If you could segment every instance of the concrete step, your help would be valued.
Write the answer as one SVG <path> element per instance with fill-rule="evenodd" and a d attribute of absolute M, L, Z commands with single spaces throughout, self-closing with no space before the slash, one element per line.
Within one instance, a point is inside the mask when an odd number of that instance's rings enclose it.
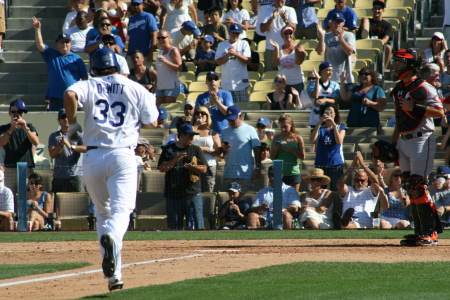
<path fill-rule="evenodd" d="M 20 29 L 28 29 L 28 27 L 31 31 L 32 24 L 31 17 L 29 18 L 8 18 L 8 32 L 9 30 Z M 65 15 L 64 17 L 54 18 L 38 18 L 41 22 L 44 31 L 48 28 L 62 28 L 65 19 Z"/>
<path fill-rule="evenodd" d="M 35 30 L 30 27 L 29 29 L 24 29 L 26 30 L 21 29 L 7 30 L 7 38 L 10 40 L 33 40 L 34 42 L 35 36 Z M 53 39 L 53 42 L 57 37 L 58 35 L 62 33 L 62 32 L 61 28 L 47 28 L 46 30 L 42 32 L 42 35 L 44 39 Z"/>
<path fill-rule="evenodd" d="M 37 51 L 37 49 L 35 45 L 34 39 L 32 40 L 4 40 L 3 43 L 3 48 L 7 50 L 5 54 L 10 51 Z M 55 47 L 55 41 L 54 39 L 52 40 L 43 40 L 45 41 L 43 42 L 52 47 Z"/>
<path fill-rule="evenodd" d="M 42 107 L 42 108 L 38 110 L 45 110 L 45 97 L 46 93 L 38 94 L 19 94 L 15 93 L 17 94 L 0 94 L 0 105 L 9 105 L 10 102 L 16 99 L 22 99 L 26 104 L 28 108 L 30 105 Z"/>
<path fill-rule="evenodd" d="M 0 83 L 0 89 L 2 93 L 7 94 L 14 94 L 18 92 L 19 92 L 23 94 L 46 94 L 48 88 L 48 84 L 46 83 L 38 83 L 23 82 L 19 83 Z"/>
<path fill-rule="evenodd" d="M 17 63 L 13 62 L 9 63 L 4 63 L 0 64 L 0 73 L 7 73 L 18 72 L 22 73 L 33 72 L 47 72 L 47 68 L 45 63 L 46 62 L 42 61 L 41 62 Z"/>
<path fill-rule="evenodd" d="M 25 73 L 21 73 L 16 72 L 12 73 L 0 73 L 0 82 L 4 84 L 9 83 L 25 82 L 36 83 L 43 83 L 48 84 L 48 76 L 47 72 L 41 73 L 31 73 L 33 72 Z"/>
<path fill-rule="evenodd" d="M 23 0 L 17 1 L 13 1 L 12 6 L 16 5 L 25 6 L 64 6 L 64 4 L 67 8 L 67 1 L 65 0 Z"/>
<path fill-rule="evenodd" d="M 3 56 L 6 62 L 42 62 L 43 60 L 41 55 L 39 51 L 35 50 L 36 51 L 21 51 L 23 52 L 8 51 L 3 53 Z"/>
<path fill-rule="evenodd" d="M 422 33 L 420 37 L 424 37 L 424 38 L 428 37 L 430 39 L 435 32 L 442 32 L 442 27 L 427 27 L 422 30 Z"/>
<path fill-rule="evenodd" d="M 426 46 L 429 43 L 431 35 L 428 37 L 418 37 L 417 36 L 415 45 L 414 46 L 414 41 L 412 38 L 408 39 L 408 48 L 421 49 L 421 48 Z"/>
<path fill-rule="evenodd" d="M 10 18 L 30 18 L 35 15 L 38 18 L 60 18 L 64 20 L 67 13 L 67 5 L 63 6 L 56 6 L 52 7 L 40 6 L 12 6 L 10 9 Z"/>
<path fill-rule="evenodd" d="M 431 16 L 430 23 L 431 23 L 430 26 L 435 27 L 442 27 L 444 18 L 443 16 Z M 427 26 L 428 26 L 428 24 L 424 24 Z"/>

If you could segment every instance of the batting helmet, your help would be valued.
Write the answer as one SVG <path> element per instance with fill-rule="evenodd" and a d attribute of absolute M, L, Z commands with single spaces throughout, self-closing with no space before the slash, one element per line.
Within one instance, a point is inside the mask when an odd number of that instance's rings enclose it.
<path fill-rule="evenodd" d="M 91 61 L 93 69 L 94 67 L 97 71 L 98 70 L 106 68 L 116 67 L 118 70 L 120 69 L 118 61 L 116 57 L 116 55 L 113 51 L 109 49 L 103 48 L 104 49 L 97 50 L 93 55 Z"/>
<path fill-rule="evenodd" d="M 396 75 L 398 80 L 403 78 L 409 71 L 413 71 L 413 70 L 417 73 L 418 73 L 422 65 L 422 59 L 420 55 L 418 55 L 416 51 L 411 49 L 400 49 L 394 54 L 393 59 L 395 61 L 405 62 L 405 66 L 401 69 L 393 71 L 395 77 Z"/>
<path fill-rule="evenodd" d="M 372 148 L 372 156 L 377 159 L 385 163 L 392 163 L 397 162 L 399 158 L 398 151 L 395 147 L 395 146 L 385 141 L 381 140 L 375 142 Z"/>

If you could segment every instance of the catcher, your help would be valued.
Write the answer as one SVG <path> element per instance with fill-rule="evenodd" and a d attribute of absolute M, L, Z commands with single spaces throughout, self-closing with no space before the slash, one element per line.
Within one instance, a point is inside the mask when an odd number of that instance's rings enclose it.
<path fill-rule="evenodd" d="M 414 50 L 402 49 L 396 52 L 393 58 L 394 62 L 394 74 L 399 82 L 391 93 L 391 97 L 394 102 L 396 123 L 395 129 L 391 143 L 398 148 L 400 167 L 402 171 L 402 185 L 410 197 L 412 214 L 414 221 L 414 234 L 405 236 L 405 239 L 401 241 L 401 245 L 410 246 L 430 246 L 438 244 L 437 233 L 441 232 L 440 222 L 436 222 L 437 218 L 435 206 L 431 201 L 426 188 L 429 174 L 433 168 L 436 145 L 433 118 L 441 118 L 443 114 L 443 108 L 434 87 L 416 76 L 422 64 L 421 58 Z"/>
<path fill-rule="evenodd" d="M 204 229 L 203 208 L 203 200 L 201 194 L 201 184 L 198 175 L 206 172 L 207 168 L 207 162 L 200 147 L 192 144 L 193 139 L 198 133 L 193 130 L 191 125 L 187 124 L 181 126 L 178 132 L 178 141 L 165 146 L 158 162 L 159 171 L 165 173 L 165 181 L 164 196 L 166 199 L 167 220 L 169 229 L 183 229 L 183 220 L 185 215 L 189 215 L 188 213 L 192 206 L 194 210 L 194 219 L 195 229 Z"/>

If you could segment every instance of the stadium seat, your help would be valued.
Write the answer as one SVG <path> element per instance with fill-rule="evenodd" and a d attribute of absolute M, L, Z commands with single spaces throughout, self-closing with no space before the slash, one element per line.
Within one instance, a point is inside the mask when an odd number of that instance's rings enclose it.
<path fill-rule="evenodd" d="M 259 81 L 258 83 L 257 81 L 253 87 L 253 92 L 264 92 L 268 93 L 274 91 L 275 89 L 274 82 L 272 81 Z"/>
<path fill-rule="evenodd" d="M 394 131 L 395 127 L 381 127 L 378 132 L 379 135 L 391 135 L 391 137 Z"/>
<path fill-rule="evenodd" d="M 242 110 L 260 110 L 261 108 L 259 103 L 257 102 L 237 102 L 233 104 L 238 107 Z"/>
<path fill-rule="evenodd" d="M 165 173 L 163 173 L 158 170 L 153 170 L 151 171 L 143 171 L 142 174 L 142 179 L 141 183 L 142 187 L 142 192 L 161 192 L 164 190 L 165 182 Z"/>
<path fill-rule="evenodd" d="M 165 108 L 168 111 L 178 111 L 183 110 L 183 107 L 181 103 L 177 102 L 173 103 L 161 103 L 160 106 L 161 108 Z"/>
<path fill-rule="evenodd" d="M 77 193 L 71 192 L 73 193 L 56 193 L 55 198 L 55 211 L 57 208 L 60 219 L 68 219 L 88 217 L 89 213 L 89 209 L 90 197 L 88 193 Z"/>
<path fill-rule="evenodd" d="M 276 76 L 278 73 L 278 71 L 266 71 L 268 72 L 264 72 L 261 78 L 262 81 L 273 81 Z"/>
<path fill-rule="evenodd" d="M 164 137 L 163 138 L 167 136 L 168 131 L 167 129 L 159 128 L 155 128 L 153 129 L 141 129 L 140 132 L 140 136 L 160 137 Z"/>
<path fill-rule="evenodd" d="M 141 192 L 137 193 L 136 206 L 136 212 L 139 218 L 145 218 L 157 216 L 167 216 L 166 209 L 166 197 L 165 199 L 164 194 L 161 190 L 160 192 Z"/>
<path fill-rule="evenodd" d="M 192 101 L 196 102 L 198 96 L 202 94 L 208 90 L 206 90 L 202 92 L 190 92 L 187 97 L 186 100 Z M 185 109 L 183 108 L 183 106 L 181 110 Z"/>
<path fill-rule="evenodd" d="M 192 82 L 189 86 L 189 91 L 190 93 L 195 92 L 200 92 L 204 93 L 204 92 L 208 91 L 208 87 L 204 81 L 202 82 Z"/>
<path fill-rule="evenodd" d="M 362 135 L 367 136 L 372 135 L 376 135 L 377 131 L 377 128 L 373 127 L 348 127 L 347 130 L 346 135 L 345 139 L 346 138 L 350 135 Z"/>
<path fill-rule="evenodd" d="M 266 102 L 266 96 L 269 91 L 265 91 L 263 92 L 254 92 L 250 94 L 250 96 L 249 101 L 264 102 Z"/>

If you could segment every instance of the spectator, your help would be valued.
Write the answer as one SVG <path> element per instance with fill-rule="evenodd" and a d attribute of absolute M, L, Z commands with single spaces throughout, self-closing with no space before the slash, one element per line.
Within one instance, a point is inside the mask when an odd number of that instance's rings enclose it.
<path fill-rule="evenodd" d="M 119 0 L 94 0 L 94 6 L 96 10 L 102 9 L 107 12 L 109 18 L 112 25 L 118 29 L 118 34 L 122 40 L 122 44 L 126 42 L 125 37 L 124 30 L 122 22 L 122 18 L 123 18 L 127 9 L 127 6 Z M 143 0 L 131 0 L 132 4 L 136 2 L 141 2 L 142 4 Z"/>
<path fill-rule="evenodd" d="M 290 27 L 286 26 L 280 31 L 283 39 L 283 44 L 281 47 L 274 41 L 270 39 L 269 42 L 274 48 L 272 63 L 273 65 L 278 67 L 278 75 L 283 74 L 286 78 L 286 89 L 289 94 L 293 86 L 300 94 L 304 88 L 303 73 L 301 65 L 306 57 L 306 53 L 303 47 L 300 43 L 295 44 L 295 40 L 293 35 L 294 29 Z"/>
<path fill-rule="evenodd" d="M 74 52 L 83 52 L 86 44 L 86 40 L 87 34 L 92 28 L 92 24 L 88 24 L 87 17 L 88 14 L 84 11 L 81 11 L 77 13 L 75 20 L 76 26 L 71 27 L 66 31 L 66 35 L 69 37 L 72 42 L 71 50 Z"/>
<path fill-rule="evenodd" d="M 250 48 L 251 56 L 250 60 L 248 61 L 247 70 L 250 72 L 257 72 L 259 71 L 260 61 L 260 57 L 258 52 L 253 50 L 251 47 L 251 41 L 247 38 L 243 38 L 242 40 L 247 42 Z"/>
<path fill-rule="evenodd" d="M 222 191 L 227 189 L 230 184 L 235 181 L 240 183 L 243 193 L 253 190 L 253 179 L 258 179 L 261 175 L 261 152 L 259 139 L 255 130 L 253 127 L 243 122 L 243 116 L 238 106 L 230 106 L 227 110 L 226 118 L 230 126 L 224 129 L 221 137 L 223 145 L 212 154 L 215 156 L 220 156 L 225 153 L 226 158 L 226 162 L 223 176 Z M 256 168 L 254 166 L 256 162 Z"/>
<path fill-rule="evenodd" d="M 275 76 L 274 82 L 275 86 L 275 91 L 267 94 L 266 97 L 266 110 L 293 110 L 293 95 L 285 91 L 286 85 L 286 80 L 287 82 L 286 76 L 282 74 L 279 74 Z"/>
<path fill-rule="evenodd" d="M 100 18 L 98 28 L 97 28 L 99 33 L 95 36 L 90 37 L 86 44 L 84 52 L 92 55 L 95 51 L 104 47 L 103 40 L 103 36 L 108 35 L 112 36 L 116 42 L 116 43 L 120 50 L 119 54 L 123 52 L 124 47 L 125 47 L 120 37 L 120 36 L 112 34 L 111 29 L 112 31 L 112 26 L 111 22 L 108 17 Z"/>
<path fill-rule="evenodd" d="M 209 10 L 209 15 L 211 20 L 211 24 L 208 24 L 203 27 L 203 34 L 207 35 L 211 35 L 215 39 L 215 43 L 212 47 L 213 50 L 216 50 L 218 46 L 219 42 L 221 42 L 225 41 L 229 39 L 228 29 L 225 25 L 221 23 L 222 14 L 222 10 L 218 7 L 214 7 Z"/>
<path fill-rule="evenodd" d="M 132 53 L 133 51 L 138 50 L 142 52 L 144 57 L 146 57 L 149 64 L 153 62 L 153 53 L 156 48 L 157 37 L 158 33 L 158 28 L 154 16 L 148 13 L 143 11 L 143 0 L 132 0 L 133 11 L 134 15 L 129 18 L 128 29 L 129 42 L 128 47 L 128 53 Z"/>
<path fill-rule="evenodd" d="M 443 73 L 445 71 L 445 67 L 443 59 L 445 51 L 448 49 L 444 36 L 441 32 L 435 32 L 429 42 L 427 46 L 420 54 L 422 58 L 422 64 L 435 63 L 438 65 L 440 69 L 439 73 Z"/>
<path fill-rule="evenodd" d="M 440 82 L 442 86 L 441 86 L 443 97 L 447 97 L 450 96 L 450 50 L 445 50 L 443 59 L 446 70 L 445 72 L 439 74 L 439 82 Z"/>
<path fill-rule="evenodd" d="M 169 126 L 168 125 L 166 122 L 168 118 L 168 114 L 166 109 L 161 107 L 159 109 L 158 107 L 159 114 L 157 122 L 157 126 L 156 128 L 168 129 Z"/>
<path fill-rule="evenodd" d="M 31 123 L 27 123 L 23 118 L 24 114 L 28 112 L 24 102 L 20 99 L 16 99 L 10 103 L 9 111 L 9 115 L 11 119 L 11 123 L 0 126 L 0 147 L 3 147 L 5 152 L 4 163 L 6 169 L 5 172 L 5 185 L 8 186 L 15 194 L 17 191 L 17 175 L 16 168 L 17 162 L 27 162 L 27 176 L 32 175 L 34 166 L 35 166 L 32 153 L 32 145 L 39 145 L 39 138 L 35 127 Z"/>
<path fill-rule="evenodd" d="M 339 180 L 337 184 L 338 193 L 343 203 L 342 209 L 343 213 L 342 218 L 340 212 L 334 211 L 332 215 L 334 229 L 338 230 L 342 229 L 357 228 L 373 228 L 371 213 L 375 210 L 378 199 L 380 200 L 380 206 L 384 209 L 388 208 L 387 198 L 383 190 L 378 183 L 378 179 L 375 175 L 366 165 L 360 152 L 358 151 L 350 167 Z M 348 177 L 356 170 L 357 171 L 353 178 L 353 186 L 347 186 L 346 182 Z M 369 178 L 372 183 L 368 186 Z M 358 170 L 359 166 L 363 168 Z"/>
<path fill-rule="evenodd" d="M 170 32 L 174 29 L 177 29 L 182 24 L 187 21 L 190 21 L 194 23 L 194 25 L 198 23 L 198 19 L 195 6 L 193 0 L 163 0 L 161 3 L 161 13 L 159 18 L 160 20 L 159 28 L 166 30 Z"/>
<path fill-rule="evenodd" d="M 318 78 L 318 80 L 309 82 L 307 89 L 308 94 L 314 102 L 311 112 L 308 124 L 313 128 L 315 127 L 322 116 L 320 112 L 322 108 L 326 103 L 337 104 L 339 98 L 340 86 L 336 81 L 332 81 L 331 79 L 333 72 L 333 66 L 329 62 L 323 61 L 319 66 L 319 73 L 315 68 L 313 71 L 313 78 Z"/>
<path fill-rule="evenodd" d="M 438 98 L 440 99 L 443 98 L 441 87 L 441 83 L 439 81 L 439 71 L 440 69 L 438 65 L 434 63 L 429 63 L 425 65 L 424 65 L 421 70 L 421 76 L 422 78 L 436 89 Z"/>
<path fill-rule="evenodd" d="M 184 116 L 186 119 L 187 124 L 190 124 L 194 114 L 194 110 L 195 106 L 199 106 L 197 104 L 190 100 L 186 100 L 184 106 L 183 105 Z M 176 116 L 171 118 L 173 119 L 172 120 L 169 126 L 170 129 L 177 128 L 176 124 L 181 117 L 180 116 Z M 213 122 L 214 124 L 214 119 Z"/>
<path fill-rule="evenodd" d="M 275 134 L 275 130 L 271 129 L 272 125 L 270 120 L 264 117 L 262 117 L 257 120 L 256 126 L 257 132 L 260 142 L 270 146 L 272 141 Z"/>
<path fill-rule="evenodd" d="M 259 227 L 265 223 L 267 216 L 267 212 L 269 209 L 273 215 L 273 190 L 274 178 L 273 167 L 271 166 L 268 171 L 269 186 L 258 191 L 258 192 L 252 205 L 251 210 L 247 217 L 247 227 Z M 287 185 L 283 182 L 281 187 L 282 191 L 282 203 L 283 229 L 291 229 L 290 222 L 298 216 L 300 204 L 298 192 L 291 186 Z"/>
<path fill-rule="evenodd" d="M 230 26 L 230 39 L 219 44 L 215 57 L 218 64 L 222 66 L 222 88 L 232 93 L 234 103 L 235 102 L 248 102 L 249 98 L 248 91 L 249 83 L 247 67 L 251 55 L 248 43 L 239 39 L 239 37 L 242 32 L 242 27 L 236 23 L 231 25 Z"/>
<path fill-rule="evenodd" d="M 203 205 L 199 175 L 206 172 L 206 168 L 207 162 L 200 147 L 192 144 L 194 137 L 198 133 L 193 130 L 191 125 L 186 124 L 181 126 L 178 132 L 178 142 L 173 143 L 168 145 L 163 151 L 158 162 L 159 171 L 165 173 L 165 185 L 164 194 L 166 201 L 167 220 L 169 229 L 183 229 L 183 219 L 184 215 L 189 216 L 189 212 L 193 207 L 194 217 L 195 229 L 204 229 L 203 209 Z"/>
<path fill-rule="evenodd" d="M 215 60 L 215 51 L 211 49 L 211 48 L 214 43 L 214 39 L 211 35 L 206 35 L 201 38 L 201 43 L 202 49 L 198 50 L 193 61 L 193 63 L 197 66 L 196 71 L 196 76 L 201 72 L 214 72 L 217 64 Z"/>
<path fill-rule="evenodd" d="M 148 148 L 150 145 L 147 139 L 143 138 L 139 138 L 137 142 L 137 145 L 135 149 L 135 157 L 137 166 L 139 182 L 138 183 L 138 191 L 140 188 L 140 172 L 144 171 L 145 170 L 151 170 L 151 168 L 150 164 L 146 161 L 145 162 L 143 157 L 144 157 L 148 151 Z"/>
<path fill-rule="evenodd" d="M 253 16 L 251 13 L 250 17 L 248 29 L 250 30 L 250 29 L 255 31 L 254 34 L 253 42 L 257 45 L 261 40 L 265 40 L 265 35 L 263 35 L 260 31 L 260 23 L 259 12 L 262 10 L 258 8 L 260 5 L 258 0 L 252 0 L 251 3 L 252 10 Z"/>
<path fill-rule="evenodd" d="M 236 182 L 232 182 L 229 186 L 227 191 L 229 198 L 221 207 L 218 214 L 218 219 L 223 229 L 241 229 L 245 228 L 247 214 L 250 212 L 250 205 L 246 201 L 242 200 L 240 196 L 241 186 Z"/>
<path fill-rule="evenodd" d="M 208 110 L 205 106 L 199 106 L 195 108 L 194 117 L 191 122 L 194 131 L 198 132 L 199 134 L 194 136 L 193 145 L 196 145 L 200 147 L 204 155 L 207 162 L 207 172 L 200 175 L 202 192 L 213 192 L 214 190 L 216 173 L 216 167 L 217 163 L 214 156 L 210 154 L 220 147 L 220 138 L 216 131 L 212 129 L 212 123 L 211 116 Z"/>
<path fill-rule="evenodd" d="M 4 172 L 0 170 L 0 231 L 7 231 L 11 230 L 11 226 L 13 221 L 14 221 L 13 217 L 14 211 L 14 197 L 13 192 L 9 188 L 5 186 L 5 179 Z"/>
<path fill-rule="evenodd" d="M 181 56 L 186 58 L 191 59 L 195 57 L 195 50 L 197 46 L 198 41 L 196 38 L 200 35 L 200 31 L 197 27 L 194 22 L 190 21 L 186 21 L 182 23 L 181 28 L 175 28 L 171 30 L 170 35 L 172 39 L 172 45 L 178 48 Z"/>
<path fill-rule="evenodd" d="M 2 48 L 3 46 L 3 40 L 6 33 L 5 11 L 5 0 L 0 0 L 0 63 L 4 63 L 5 61 L 3 55 L 4 49 Z"/>
<path fill-rule="evenodd" d="M 305 159 L 305 151 L 303 138 L 299 135 L 296 132 L 292 118 L 289 115 L 283 114 L 277 119 L 282 132 L 274 136 L 271 146 L 271 160 L 278 159 L 283 160 L 283 182 L 288 185 L 293 186 L 297 192 L 299 189 L 301 180 L 300 175 L 300 170 L 298 162 L 298 159 L 303 160 Z"/>
<path fill-rule="evenodd" d="M 205 16 L 212 10 L 210 9 L 216 9 L 222 12 L 224 8 L 224 4 L 222 0 L 199 0 L 197 4 L 197 14 L 200 15 L 201 15 L 202 11 Z"/>
<path fill-rule="evenodd" d="M 332 103 L 326 102 L 321 108 L 319 115 L 321 116 L 317 124 L 312 131 L 310 135 L 309 141 L 314 143 L 317 139 L 317 144 L 315 162 L 315 167 L 323 170 L 325 175 L 329 176 L 330 180 L 330 191 L 337 191 L 337 187 L 336 185 L 339 179 L 343 174 L 343 169 L 344 159 L 342 146 L 346 133 L 347 128 L 344 125 L 340 124 L 340 114 L 336 105 Z"/>
<path fill-rule="evenodd" d="M 116 40 L 112 35 L 103 35 L 102 38 L 103 43 L 103 47 L 111 50 L 115 53 L 117 61 L 118 61 L 120 70 L 119 69 L 119 74 L 123 75 L 124 77 L 128 77 L 130 73 L 126 59 L 123 56 L 119 55 L 120 51 L 121 51 L 119 46 L 117 45 Z"/>
<path fill-rule="evenodd" d="M 436 179 L 428 188 L 432 200 L 436 206 L 437 213 L 441 221 L 448 227 L 448 223 L 450 223 L 450 207 L 450 169 L 447 165 L 443 165 L 438 167 L 436 171 Z M 438 179 L 443 181 L 440 182 L 439 183 Z"/>
<path fill-rule="evenodd" d="M 295 9 L 298 23 L 295 34 L 295 39 L 317 39 L 317 24 L 319 23 L 314 5 L 316 3 L 320 3 L 320 0 L 290 0 L 286 2 L 286 5 Z"/>
<path fill-rule="evenodd" d="M 28 204 L 27 213 L 28 221 L 32 221 L 32 230 L 36 230 L 48 227 L 48 222 L 49 214 L 53 212 L 53 200 L 50 194 L 45 191 L 43 191 L 42 178 L 38 173 L 32 173 L 28 178 Z"/>
<path fill-rule="evenodd" d="M 207 25 L 212 24 L 211 17 L 210 18 L 210 13 L 209 9 L 205 10 L 204 13 L 203 26 Z M 204 27 L 202 27 L 202 33 Z M 222 6 L 223 4 L 223 2 L 221 1 L 219 2 L 222 2 Z"/>
<path fill-rule="evenodd" d="M 142 138 L 138 138 L 136 151 L 134 152 L 139 156 L 140 156 L 143 162 L 152 162 L 156 160 L 156 158 L 154 152 L 154 148 L 149 142 L 147 139 L 140 137 Z"/>
<path fill-rule="evenodd" d="M 301 195 L 301 206 L 300 210 L 299 223 L 304 225 L 305 228 L 316 229 L 332 229 L 332 224 L 331 209 L 332 204 L 331 191 L 321 187 L 330 184 L 330 178 L 324 174 L 323 170 L 317 168 L 310 171 L 310 175 L 302 178 L 306 182 L 311 185 L 311 191 L 305 193 Z"/>
<path fill-rule="evenodd" d="M 92 23 L 93 27 L 93 28 L 89 30 L 86 36 L 86 42 L 91 39 L 91 37 L 97 36 L 99 34 L 99 30 L 98 30 L 100 23 L 100 19 L 104 18 L 108 18 L 108 14 L 105 10 L 101 9 L 100 9 L 95 12 Z M 114 26 L 112 26 L 111 33 L 115 35 L 119 35 L 119 30 Z"/>
<path fill-rule="evenodd" d="M 178 133 L 182 125 L 191 123 L 192 118 L 190 117 L 182 116 L 184 117 L 178 117 L 176 124 L 176 127 Z M 176 133 L 172 133 L 167 136 L 163 147 L 164 147 L 174 142 L 177 142 L 178 140 L 178 135 L 180 134 Z"/>
<path fill-rule="evenodd" d="M 153 68 L 145 66 L 144 61 L 144 57 L 141 51 L 135 49 L 130 55 L 131 61 L 134 67 L 130 71 L 129 79 L 130 79 L 144 86 L 149 92 L 154 93 L 156 92 L 157 73 Z"/>
<path fill-rule="evenodd" d="M 75 0 L 74 3 L 74 10 L 69 12 L 66 16 L 62 29 L 62 33 L 68 36 L 71 34 L 67 31 L 71 28 L 76 26 L 76 18 L 79 12 L 83 12 L 83 11 L 87 13 L 87 9 L 84 8 L 85 4 L 85 0 Z"/>
<path fill-rule="evenodd" d="M 177 74 L 182 70 L 182 60 L 178 49 L 172 46 L 171 43 L 170 32 L 161 29 L 157 37 L 160 48 L 156 64 L 156 68 L 158 71 L 158 78 L 156 96 L 156 103 L 158 107 L 162 103 L 172 103 L 176 101 L 176 97 L 180 94 L 180 82 Z"/>
<path fill-rule="evenodd" d="M 383 19 L 383 14 L 385 10 L 385 2 L 383 1 L 377 0 L 373 2 L 373 6 L 372 10 L 373 14 L 373 18 L 369 18 L 365 17 L 361 19 L 361 24 L 358 31 L 357 36 L 363 39 L 370 38 L 374 38 L 381 39 L 384 45 L 384 54 L 385 58 L 384 65 L 387 70 L 392 56 L 392 48 L 391 41 L 393 40 L 393 36 L 392 25 L 387 21 Z"/>
<path fill-rule="evenodd" d="M 348 75 L 347 79 L 347 83 L 350 84 L 354 82 L 352 71 L 353 70 L 352 63 L 352 56 L 356 51 L 355 37 L 354 34 L 345 31 L 343 27 L 345 20 L 341 13 L 334 13 L 328 23 L 331 31 L 326 34 L 319 23 L 318 30 L 319 42 L 316 48 L 316 52 L 320 55 L 324 55 L 324 61 L 329 62 L 333 68 L 333 74 L 330 80 L 339 81 L 341 72 L 345 70 Z"/>
<path fill-rule="evenodd" d="M 226 7 L 225 12 L 222 17 L 222 23 L 226 25 L 229 28 L 231 24 L 236 24 L 234 23 L 240 24 L 243 29 L 241 36 L 240 34 L 240 39 L 246 38 L 246 32 L 249 28 L 248 27 L 248 23 L 250 19 L 249 12 L 243 8 L 242 3 L 243 0 L 227 0 L 227 4 Z"/>
<path fill-rule="evenodd" d="M 68 138 L 69 125 L 65 109 L 60 109 L 58 113 L 58 123 L 61 129 L 49 135 L 48 150 L 51 158 L 54 159 L 54 169 L 52 183 L 52 192 L 84 192 L 86 191 L 83 178 L 82 165 L 82 157 L 81 153 L 86 153 L 86 146 L 83 145 L 82 134 L 76 131 L 75 137 Z"/>
<path fill-rule="evenodd" d="M 232 96 L 230 92 L 219 89 L 221 82 L 219 78 L 219 74 L 215 72 L 209 72 L 206 77 L 206 83 L 208 87 L 208 91 L 198 96 L 196 101 L 195 106 L 203 106 L 207 107 L 211 115 L 212 123 L 212 129 L 216 131 L 220 136 L 224 128 L 228 126 L 228 122 L 226 119 L 228 106 L 229 107 L 233 105 L 233 101 Z"/>
<path fill-rule="evenodd" d="M 385 175 L 386 179 L 388 182 L 388 187 L 384 188 L 384 192 L 388 199 L 388 208 L 383 211 L 380 218 L 380 229 L 407 229 L 410 224 L 409 220 L 409 211 L 408 206 L 410 201 L 408 196 L 405 191 L 402 187 L 401 178 L 402 173 L 400 167 L 388 169 Z"/>
<path fill-rule="evenodd" d="M 45 157 L 36 153 L 37 147 L 37 145 L 33 145 L 32 148 L 33 159 L 35 164 L 35 167 L 32 169 L 35 171 L 50 170 L 51 168 L 49 160 Z"/>
<path fill-rule="evenodd" d="M 351 105 L 347 120 L 347 127 L 374 127 L 378 128 L 380 125 L 380 116 L 379 112 L 384 110 L 386 107 L 386 97 L 377 73 L 376 71 L 369 67 L 364 67 L 359 72 L 359 77 L 360 85 L 353 87 L 350 91 L 346 91 L 344 82 L 346 81 L 347 77 L 346 71 L 342 71 L 341 78 L 340 96 L 343 102 L 351 103 Z"/>
<path fill-rule="evenodd" d="M 343 16 L 343 22 L 344 20 L 343 28 L 345 31 L 349 31 L 355 34 L 356 32 L 356 27 L 358 19 L 356 14 L 354 10 L 347 6 L 346 5 L 347 0 L 334 0 L 336 3 L 336 7 L 328 12 L 327 16 L 324 22 L 324 28 L 329 32 L 333 31 L 333 27 L 331 27 L 330 22 L 336 19 L 335 14 L 339 14 Z"/>
<path fill-rule="evenodd" d="M 288 26 L 295 31 L 297 23 L 297 19 L 295 11 L 293 8 L 284 6 L 285 0 L 275 0 L 273 5 L 267 8 L 262 12 L 261 19 L 260 29 L 262 33 L 266 35 L 266 39 L 267 41 L 271 40 L 279 45 L 283 44 L 283 40 L 281 32 L 283 28 Z M 271 43 L 266 43 L 266 48 L 264 53 L 265 71 L 276 70 L 276 66 L 273 65 L 272 60 L 275 51 L 277 51 Z"/>
<path fill-rule="evenodd" d="M 270 146 L 269 146 L 265 143 L 261 143 L 261 161 L 264 162 L 272 162 L 272 160 L 270 158 Z"/>
<path fill-rule="evenodd" d="M 88 77 L 83 59 L 79 56 L 71 52 L 71 41 L 67 36 L 59 35 L 56 40 L 57 48 L 56 50 L 49 47 L 48 45 L 44 44 L 41 31 L 41 23 L 34 17 L 32 17 L 32 25 L 35 30 L 35 43 L 38 50 L 41 54 L 45 62 L 46 62 L 49 82 L 46 98 L 50 100 L 50 105 L 49 110 L 56 111 L 63 107 L 63 96 L 66 89 L 68 87 L 80 79 L 86 80 Z"/>

